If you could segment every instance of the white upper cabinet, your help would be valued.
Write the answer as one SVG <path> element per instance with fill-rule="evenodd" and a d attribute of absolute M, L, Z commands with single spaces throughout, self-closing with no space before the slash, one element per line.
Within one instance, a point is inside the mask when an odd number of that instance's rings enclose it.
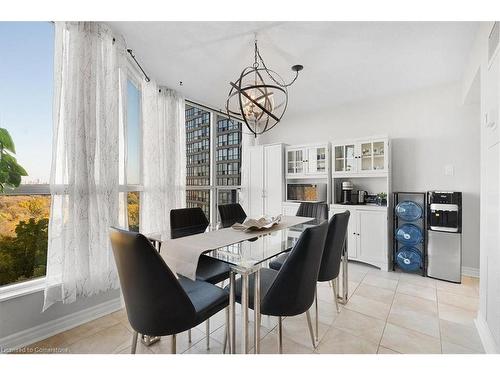
<path fill-rule="evenodd" d="M 286 148 L 286 178 L 292 178 L 323 177 L 328 175 L 329 151 L 328 144 L 323 144 L 321 145 L 291 146 Z"/>
<path fill-rule="evenodd" d="M 383 173 L 388 171 L 388 163 L 389 159 L 388 154 L 388 139 L 369 139 L 358 141 L 340 143 L 333 146 L 333 151 L 332 160 L 333 169 L 332 173 L 337 175 L 370 174 Z"/>

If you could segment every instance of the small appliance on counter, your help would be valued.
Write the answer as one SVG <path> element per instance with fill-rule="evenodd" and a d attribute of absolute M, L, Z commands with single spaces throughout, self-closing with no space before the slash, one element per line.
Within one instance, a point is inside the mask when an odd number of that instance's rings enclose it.
<path fill-rule="evenodd" d="M 377 199 L 377 195 L 375 194 L 367 194 L 365 198 L 365 204 L 370 205 L 377 205 L 378 203 Z"/>
<path fill-rule="evenodd" d="M 287 201 L 308 202 L 326 202 L 327 198 L 327 186 L 325 183 L 309 184 L 296 184 L 288 183 L 287 186 Z"/>
<path fill-rule="evenodd" d="M 429 191 L 427 194 L 427 202 L 428 206 L 427 213 L 428 260 L 427 273 L 429 277 L 457 283 L 461 283 L 462 243 L 462 192 L 455 192 Z"/>
<path fill-rule="evenodd" d="M 348 181 L 343 181 L 341 187 L 341 202 L 338 203 L 345 204 L 354 204 L 352 197 L 353 186 L 352 182 Z"/>
<path fill-rule="evenodd" d="M 366 199 L 367 195 L 368 195 L 366 191 L 362 190 L 358 190 L 357 197 L 358 195 L 358 199 L 357 204 L 366 204 Z"/>

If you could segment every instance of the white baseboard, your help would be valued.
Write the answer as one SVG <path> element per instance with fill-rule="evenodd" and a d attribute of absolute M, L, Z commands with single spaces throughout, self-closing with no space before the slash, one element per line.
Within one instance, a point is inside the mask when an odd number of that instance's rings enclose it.
<path fill-rule="evenodd" d="M 121 309 L 123 305 L 120 297 L 102 303 L 76 312 L 19 332 L 13 334 L 0 339 L 0 353 L 19 348 L 42 340 L 85 323 Z"/>
<path fill-rule="evenodd" d="M 463 266 L 462 269 L 462 275 L 467 276 L 478 278 L 480 277 L 480 270 L 477 268 L 467 267 Z"/>
<path fill-rule="evenodd" d="M 488 354 L 496 354 L 500 353 L 495 343 L 494 339 L 488 326 L 481 313 L 479 313 L 474 321 L 484 348 L 485 352 Z"/>

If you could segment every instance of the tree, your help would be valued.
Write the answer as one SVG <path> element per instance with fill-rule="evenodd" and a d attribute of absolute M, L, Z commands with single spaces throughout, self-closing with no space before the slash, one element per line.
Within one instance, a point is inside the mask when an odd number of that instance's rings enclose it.
<path fill-rule="evenodd" d="M 14 143 L 8 131 L 4 128 L 0 128 L 0 193 L 4 192 L 6 188 L 9 189 L 18 187 L 20 185 L 22 176 L 27 176 L 27 172 L 22 166 L 18 164 L 16 158 L 14 157 L 15 153 L 15 148 Z"/>
<path fill-rule="evenodd" d="M 33 277 L 36 268 L 46 263 L 48 236 L 48 219 L 44 218 L 37 221 L 33 217 L 26 222 L 20 221 L 15 230 L 17 235 L 15 241 L 14 268 L 18 277 L 24 277 L 28 279 Z"/>

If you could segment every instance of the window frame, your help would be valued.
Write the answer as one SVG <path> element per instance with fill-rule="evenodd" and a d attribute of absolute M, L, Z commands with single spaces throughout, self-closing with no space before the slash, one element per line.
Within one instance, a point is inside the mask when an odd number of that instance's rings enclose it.
<path fill-rule="evenodd" d="M 14 298 L 44 290 L 45 284 L 46 276 L 42 276 L 5 285 L 0 287 L 0 302 Z M 63 195 L 67 194 L 68 185 L 59 185 L 51 190 L 50 184 L 22 184 L 14 189 L 4 192 L 0 196 L 39 195 Z M 142 102 L 140 108 L 141 112 L 139 116 L 140 121 L 139 138 L 139 166 L 140 170 L 139 172 L 140 184 L 128 184 L 126 181 L 118 186 L 118 193 L 123 195 L 125 202 L 125 206 L 128 211 L 127 196 L 127 192 L 139 192 L 139 197 L 141 197 L 141 193 L 144 189 L 143 184 L 143 131 Z M 141 77 L 135 69 L 134 65 L 127 59 L 127 66 L 125 69 L 126 77 L 125 81 L 128 86 L 128 81 L 132 82 L 142 96 L 141 83 Z M 127 124 L 123 123 L 123 137 L 124 147 L 127 147 Z M 125 157 L 123 168 L 126 170 L 127 166 L 127 161 Z M 126 110 L 126 102 L 122 106 Z"/>

